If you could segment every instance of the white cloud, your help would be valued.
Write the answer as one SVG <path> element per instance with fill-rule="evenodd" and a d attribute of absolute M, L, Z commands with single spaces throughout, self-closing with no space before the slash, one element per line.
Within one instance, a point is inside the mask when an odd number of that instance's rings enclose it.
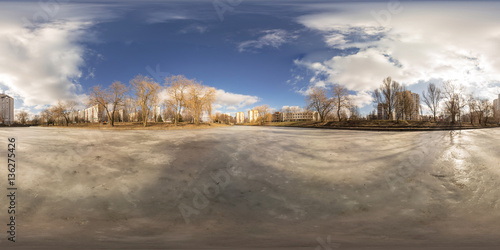
<path fill-rule="evenodd" d="M 186 34 L 189 33 L 198 33 L 203 34 L 208 31 L 208 26 L 204 25 L 196 24 L 192 24 L 181 30 L 180 33 Z"/>
<path fill-rule="evenodd" d="M 19 3 L 7 2 L 0 12 L 0 52 L 2 56 L 0 60 L 0 88 L 17 99 L 21 99 L 24 106 L 37 109 L 54 104 L 59 100 L 74 100 L 81 101 L 87 96 L 81 93 L 82 89 L 78 82 L 82 75 L 81 67 L 85 65 L 84 56 L 86 49 L 81 42 L 95 39 L 94 34 L 89 32 L 89 28 L 103 18 L 93 18 L 100 15 L 107 19 L 114 17 L 112 13 L 105 14 L 99 7 L 94 5 L 53 3 Z M 94 73 L 89 70 L 89 77 Z"/>
<path fill-rule="evenodd" d="M 167 22 L 174 20 L 183 20 L 190 19 L 187 15 L 179 12 L 153 12 L 146 18 L 146 22 L 150 24 L 162 23 Z"/>
<path fill-rule="evenodd" d="M 84 63 L 83 57 L 84 49 L 76 42 L 79 36 L 84 35 L 84 30 L 89 24 L 77 22 L 66 22 L 64 23 L 56 23 L 44 24 L 33 30 L 13 25 L 4 29 L 6 24 L 0 24 L 0 52 L 4 60 L 0 60 L 0 84 L 8 88 L 9 92 L 23 99 L 25 105 L 29 106 L 53 104 L 59 99 L 78 99 L 82 97 L 76 94 L 79 86 L 75 80 L 82 76 L 80 68 Z"/>
<path fill-rule="evenodd" d="M 323 34 L 326 46 L 339 49 L 358 48 L 358 51 L 337 56 L 321 61 L 296 60 L 295 64 L 314 72 L 310 85 L 341 84 L 350 89 L 358 92 L 358 99 L 362 103 L 367 103 L 369 99 L 366 93 L 378 87 L 383 79 L 388 76 L 408 86 L 422 81 L 439 80 L 454 80 L 465 85 L 469 90 L 488 97 L 493 96 L 495 89 L 491 84 L 500 82 L 500 30 L 498 26 L 500 18 L 496 10 L 500 7 L 500 3 L 463 3 L 453 3 L 453 8 L 450 8 L 450 3 L 413 2 L 401 2 L 402 13 L 385 16 L 383 22 L 372 14 L 387 10 L 387 3 L 334 5 L 336 8 L 335 13 L 323 10 L 320 14 L 313 14 L 300 17 L 296 20 L 307 27 Z"/>
<path fill-rule="evenodd" d="M 214 104 L 218 104 L 222 106 L 221 108 L 224 107 L 228 110 L 235 110 L 243 108 L 249 105 L 252 105 L 261 100 L 256 96 L 245 95 L 232 93 L 224 91 L 224 90 L 219 89 L 217 90 L 216 91 L 217 98 Z"/>
<path fill-rule="evenodd" d="M 256 40 L 251 40 L 240 43 L 238 47 L 239 52 L 242 52 L 254 49 L 260 49 L 266 46 L 274 47 L 275 48 L 279 48 L 283 44 L 287 43 L 297 38 L 297 35 L 291 34 L 285 30 L 279 29 L 274 29 L 272 30 L 268 30 L 262 31 L 263 35 Z"/>

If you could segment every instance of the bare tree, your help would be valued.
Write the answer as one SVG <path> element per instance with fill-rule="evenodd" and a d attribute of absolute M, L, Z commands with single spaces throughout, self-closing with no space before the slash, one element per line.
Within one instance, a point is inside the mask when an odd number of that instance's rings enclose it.
<path fill-rule="evenodd" d="M 320 117 L 321 122 L 324 122 L 329 113 L 333 110 L 334 106 L 334 104 L 333 100 L 327 97 L 326 90 L 318 87 L 313 87 L 310 93 L 306 96 L 306 100 L 307 108 L 308 109 L 315 111 L 317 111 Z"/>
<path fill-rule="evenodd" d="M 31 124 L 34 125 L 39 125 L 41 120 L 41 116 L 37 114 L 36 116 L 35 114 L 31 120 Z"/>
<path fill-rule="evenodd" d="M 22 123 L 20 124 L 25 125 L 29 116 L 28 112 L 27 112 L 23 110 L 19 111 L 16 115 L 16 117 L 19 123 Z"/>
<path fill-rule="evenodd" d="M 141 108 L 142 121 L 145 128 L 147 125 L 148 117 L 150 113 L 150 109 L 158 103 L 158 94 L 161 88 L 159 84 L 153 81 L 153 79 L 146 76 L 139 75 L 130 81 L 136 97 L 136 101 L 137 105 Z"/>
<path fill-rule="evenodd" d="M 440 102 L 442 97 L 441 94 L 441 89 L 434 84 L 435 83 L 430 83 L 428 86 L 427 91 L 427 95 L 424 90 L 422 94 L 424 101 L 424 102 L 429 108 L 433 114 L 433 117 L 435 123 L 436 121 L 436 114 L 438 113 L 439 105 Z"/>
<path fill-rule="evenodd" d="M 54 123 L 54 119 L 53 108 L 50 108 L 46 109 L 41 112 L 42 116 L 43 123 L 47 123 L 48 127 L 52 122 L 52 124 Z"/>
<path fill-rule="evenodd" d="M 452 125 L 456 123 L 457 117 L 460 119 L 462 110 L 466 104 L 465 98 L 463 96 L 464 87 L 460 85 L 456 85 L 449 81 L 444 84 L 444 92 L 443 90 L 445 109 L 446 113 L 450 116 Z"/>
<path fill-rule="evenodd" d="M 348 91 L 344 86 L 336 84 L 333 88 L 332 93 L 334 106 L 336 110 L 339 123 L 341 120 L 341 111 L 349 109 L 351 105 L 350 101 L 351 102 Z"/>
<path fill-rule="evenodd" d="M 486 126 L 488 119 L 492 114 L 493 105 L 492 104 L 488 99 L 481 99 L 480 101 L 479 99 L 478 105 L 479 123 L 483 122 L 483 125 Z"/>
<path fill-rule="evenodd" d="M 349 108 L 350 114 L 350 120 L 359 120 L 361 117 L 359 107 L 357 105 L 353 105 Z"/>
<path fill-rule="evenodd" d="M 392 115 L 395 108 L 396 102 L 396 93 L 400 92 L 401 85 L 397 82 L 393 81 L 391 77 L 386 77 L 388 78 L 384 79 L 382 84 L 379 89 L 375 90 L 374 94 L 375 98 L 379 104 L 384 104 L 384 108 L 385 108 L 390 120 L 394 119 L 393 118 Z"/>
<path fill-rule="evenodd" d="M 69 123 L 71 118 L 71 114 L 76 110 L 75 108 L 78 104 L 77 102 L 73 101 L 61 101 L 59 100 L 57 104 L 51 108 L 52 113 L 53 113 L 58 120 L 64 119 L 66 123 L 66 126 L 69 126 Z"/>
<path fill-rule="evenodd" d="M 414 111 L 415 107 L 415 104 L 413 100 L 412 94 L 409 90 L 408 92 L 405 87 L 401 87 L 399 92 L 396 93 L 396 108 L 395 106 L 397 120 L 402 119 L 411 119 L 411 116 Z"/>
<path fill-rule="evenodd" d="M 94 86 L 94 87 L 90 94 L 90 102 L 94 105 L 98 105 L 103 108 L 106 113 L 111 126 L 114 126 L 115 118 L 115 113 L 117 112 L 117 108 L 124 105 L 125 97 L 125 93 L 128 91 L 125 85 L 118 81 L 114 81 L 109 88 L 103 90 L 100 86 Z"/>
<path fill-rule="evenodd" d="M 202 85 L 198 83 L 196 83 L 189 86 L 186 101 L 187 107 L 191 113 L 193 117 L 194 123 L 199 124 L 202 116 L 204 112 L 207 112 L 209 117 L 211 117 L 212 105 L 215 100 L 216 96 L 216 92 L 214 88 Z"/>
<path fill-rule="evenodd" d="M 478 113 L 478 100 L 472 94 L 467 97 L 467 103 L 469 110 L 469 116 L 471 124 L 472 125 L 474 125 L 474 119 Z"/>
<path fill-rule="evenodd" d="M 270 109 L 268 105 L 262 105 L 254 108 L 254 110 L 257 110 L 258 114 L 258 121 L 259 121 L 261 125 L 265 122 L 268 122 L 270 119 L 271 118 Z"/>
<path fill-rule="evenodd" d="M 196 83 L 194 79 L 188 79 L 182 75 L 176 75 L 178 76 L 173 76 L 165 78 L 165 86 L 167 91 L 168 99 L 166 100 L 166 104 L 171 107 L 175 110 L 175 125 L 177 126 L 182 109 L 187 105 L 185 104 L 187 97 L 186 98 L 188 88 Z"/>

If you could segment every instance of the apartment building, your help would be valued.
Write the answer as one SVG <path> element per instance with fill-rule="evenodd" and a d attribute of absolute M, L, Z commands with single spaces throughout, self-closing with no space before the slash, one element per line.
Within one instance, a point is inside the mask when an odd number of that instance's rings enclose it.
<path fill-rule="evenodd" d="M 396 99 L 395 106 L 396 118 L 404 120 L 419 120 L 420 118 L 419 111 L 420 113 L 420 102 L 419 95 L 410 91 L 402 91 L 404 92 L 400 92 L 396 93 Z M 411 103 L 411 107 L 406 107 L 404 106 L 409 103 Z M 407 113 L 406 109 L 409 108 L 411 112 Z M 406 98 L 409 98 L 408 103 Z"/>
<path fill-rule="evenodd" d="M 300 121 L 320 121 L 319 114 L 318 112 L 314 111 L 302 111 L 300 112 L 276 112 L 273 114 L 272 121 L 275 122 L 281 122 Z"/>
<path fill-rule="evenodd" d="M 244 112 L 240 112 L 236 113 L 236 122 L 237 124 L 241 124 L 245 122 L 245 117 Z"/>
<path fill-rule="evenodd" d="M 249 112 L 248 110 L 248 115 L 249 119 L 248 117 L 250 123 L 254 122 L 258 122 L 257 121 L 259 117 L 259 114 L 257 110 L 250 110 Z"/>
<path fill-rule="evenodd" d="M 9 96 L 4 94 L 0 94 L 0 123 L 8 125 L 14 123 L 14 118 L 15 120 L 14 113 L 14 100 L 13 98 Z"/>

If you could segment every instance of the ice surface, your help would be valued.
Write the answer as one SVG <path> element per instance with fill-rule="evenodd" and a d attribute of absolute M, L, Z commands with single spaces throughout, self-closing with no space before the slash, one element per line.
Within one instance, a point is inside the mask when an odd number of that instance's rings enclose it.
<path fill-rule="evenodd" d="M 496 248 L 500 243 L 500 180 L 500 129 L 447 132 L 377 132 L 235 126 L 207 130 L 121 131 L 50 128 L 2 128 L 0 132 L 4 153 L 0 154 L 2 189 L 6 190 L 7 171 L 6 167 L 7 137 L 15 137 L 17 141 L 18 206 L 16 247 L 39 249 L 89 249 L 93 248 L 142 249 L 152 248 L 175 249 L 221 248 L 234 249 L 343 249 L 365 248 L 370 249 L 420 249 L 429 247 L 456 249 Z M 0 216 L 2 225 L 8 223 L 7 198 L 4 194 Z M 13 247 L 6 234 L 0 240 L 1 250 Z"/>

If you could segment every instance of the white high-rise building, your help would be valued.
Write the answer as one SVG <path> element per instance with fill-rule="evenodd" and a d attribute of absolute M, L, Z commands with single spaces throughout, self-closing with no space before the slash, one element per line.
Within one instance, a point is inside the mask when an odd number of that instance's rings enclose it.
<path fill-rule="evenodd" d="M 9 96 L 4 94 L 0 94 L 0 123 L 6 124 L 9 125 L 13 123 L 15 118 L 14 117 L 14 100 L 13 98 Z"/>
<path fill-rule="evenodd" d="M 500 113 L 500 93 L 498 96 L 496 108 Z"/>
<path fill-rule="evenodd" d="M 248 110 L 249 121 L 250 123 L 255 122 L 257 122 L 257 120 L 259 116 L 259 114 L 257 110 L 250 110 L 249 112 Z"/>
<path fill-rule="evenodd" d="M 244 123 L 245 119 L 245 116 L 243 112 L 239 112 L 237 113 L 236 114 L 236 122 L 237 124 L 241 124 Z"/>

